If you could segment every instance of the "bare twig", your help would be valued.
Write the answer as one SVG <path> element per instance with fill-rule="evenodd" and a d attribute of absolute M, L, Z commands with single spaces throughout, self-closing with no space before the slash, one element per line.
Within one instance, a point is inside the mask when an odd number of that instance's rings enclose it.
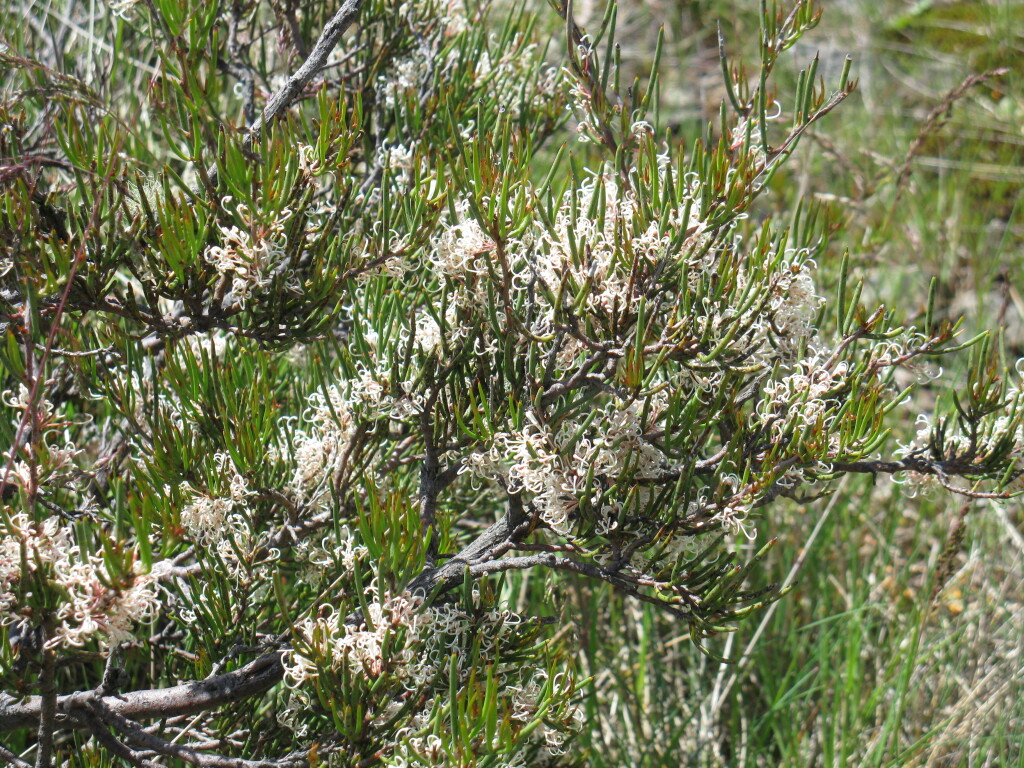
<path fill-rule="evenodd" d="M 907 184 L 913 161 L 920 152 L 927 139 L 944 125 L 955 103 L 970 89 L 992 78 L 1003 76 L 1009 72 L 1008 67 L 968 76 L 956 87 L 948 92 L 937 106 L 931 110 L 922 124 L 917 136 L 911 145 L 897 174 L 895 185 L 895 194 L 892 205 L 894 210 Z"/>
<path fill-rule="evenodd" d="M 56 660 L 56 653 L 51 649 L 44 648 L 42 656 L 42 670 L 40 676 L 40 702 L 38 718 L 36 768 L 50 768 L 51 764 L 56 715 L 57 699 L 55 682 Z"/>
<path fill-rule="evenodd" d="M 31 764 L 23 760 L 10 750 L 0 745 L 0 759 L 13 768 L 32 768 Z"/>
<path fill-rule="evenodd" d="M 250 760 L 200 752 L 191 746 L 178 744 L 167 741 L 143 729 L 140 725 L 109 709 L 109 707 L 97 700 L 92 703 L 92 708 L 103 721 L 124 735 L 132 742 L 163 755 L 174 757 L 202 768 L 282 768 L 286 765 L 306 764 L 305 760 L 298 759 L 267 760 Z"/>
<path fill-rule="evenodd" d="M 88 728 L 96 740 L 114 755 L 137 768 L 163 768 L 158 764 L 148 759 L 141 753 L 132 749 L 111 734 L 107 727 L 100 720 L 91 709 L 84 709 L 76 713 L 76 718 Z"/>
<path fill-rule="evenodd" d="M 251 149 L 262 133 L 263 129 L 283 114 L 301 95 L 309 83 L 324 67 L 330 54 L 343 34 L 357 19 L 364 0 L 345 0 L 333 17 L 329 20 L 309 55 L 296 72 L 291 75 L 283 86 L 270 97 L 260 116 L 249 125 L 248 132 L 243 141 L 243 149 Z M 217 167 L 213 166 L 205 169 L 211 185 L 216 186 L 218 181 Z"/>
<path fill-rule="evenodd" d="M 202 712 L 261 694 L 277 683 L 283 675 L 280 652 L 274 652 L 263 656 L 235 671 L 202 681 L 187 682 L 173 687 L 128 692 L 115 696 L 98 697 L 111 711 L 133 719 L 144 719 Z M 42 697 L 36 696 L 18 699 L 6 694 L 0 694 L 0 731 L 11 731 L 29 727 L 38 722 L 43 706 Z M 62 726 L 75 725 L 69 714 L 81 708 L 87 701 L 98 698 L 91 690 L 58 696 L 55 703 L 56 723 Z"/>
<path fill-rule="evenodd" d="M 941 486 L 950 492 L 970 498 L 985 499 L 1007 499 L 1013 494 L 1009 491 L 999 492 L 984 492 L 953 485 L 949 480 L 950 477 L 969 477 L 985 474 L 984 468 L 971 463 L 956 461 L 935 461 L 919 456 L 911 456 L 896 461 L 870 460 L 851 462 L 830 462 L 829 465 L 834 472 L 870 474 L 892 474 L 909 471 L 935 477 Z"/>
<path fill-rule="evenodd" d="M 309 56 L 300 67 L 276 93 L 270 98 L 261 115 L 250 127 L 249 144 L 258 137 L 262 129 L 282 114 L 298 97 L 312 79 L 325 65 L 328 57 L 343 34 L 357 18 L 364 0 L 345 0 L 341 7 L 327 23 Z"/>

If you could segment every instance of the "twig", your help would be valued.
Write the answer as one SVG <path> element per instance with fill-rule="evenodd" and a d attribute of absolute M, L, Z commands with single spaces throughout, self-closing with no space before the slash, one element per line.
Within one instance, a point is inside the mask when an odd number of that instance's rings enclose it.
<path fill-rule="evenodd" d="M 0 759 L 13 768 L 32 768 L 31 764 L 23 760 L 10 750 L 0 745 Z"/>
<path fill-rule="evenodd" d="M 250 150 L 258 140 L 264 128 L 269 125 L 288 109 L 299 97 L 314 76 L 323 69 L 330 54 L 343 34 L 357 19 L 364 0 L 345 0 L 333 17 L 329 20 L 309 55 L 300 67 L 291 75 L 283 86 L 271 96 L 259 117 L 250 124 L 242 145 L 243 150 Z M 211 185 L 216 186 L 218 181 L 216 165 L 205 169 Z"/>
<path fill-rule="evenodd" d="M 259 136 L 262 129 L 278 117 L 295 101 L 311 80 L 325 65 L 328 57 L 342 35 L 357 18 L 364 0 L 345 0 L 341 7 L 327 23 L 309 56 L 300 67 L 270 99 L 259 118 L 250 125 L 250 136 L 247 140 L 250 146 Z"/>
<path fill-rule="evenodd" d="M 933 461 L 920 456 L 911 456 L 898 461 L 871 460 L 852 462 L 826 462 L 833 471 L 849 473 L 876 474 L 880 473 L 891 474 L 910 471 L 935 477 L 943 488 L 958 495 L 978 499 L 1007 499 L 1012 495 L 1010 491 L 996 492 L 984 492 L 956 486 L 949 482 L 949 477 L 967 477 L 984 474 L 986 469 L 977 465 L 956 461 L 949 462 Z"/>
<path fill-rule="evenodd" d="M 51 763 L 57 704 L 57 699 L 55 682 L 56 656 L 55 652 L 51 649 L 44 648 L 42 655 L 42 670 L 40 676 L 40 700 L 37 735 L 37 747 L 36 768 L 50 768 Z"/>
<path fill-rule="evenodd" d="M 264 655 L 238 670 L 202 681 L 193 681 L 170 687 L 128 692 L 119 695 L 99 698 L 111 711 L 135 719 L 157 718 L 205 711 L 261 694 L 280 681 L 283 675 L 280 651 Z M 30 727 L 39 720 L 43 704 L 40 695 L 17 699 L 7 694 L 0 694 L 0 731 L 11 731 Z M 56 723 L 65 726 L 74 722 L 69 715 L 97 696 L 91 691 L 83 691 L 56 697 Z"/>
<path fill-rule="evenodd" d="M 76 718 L 88 728 L 96 740 L 113 754 L 137 768 L 164 768 L 158 764 L 146 758 L 143 754 L 132 749 L 111 734 L 108 729 L 100 720 L 94 712 L 88 709 L 84 709 L 76 714 Z"/>
<path fill-rule="evenodd" d="M 1010 71 L 1007 67 L 968 76 L 956 87 L 947 93 L 939 104 L 927 115 L 916 138 L 909 148 L 897 175 L 895 185 L 895 194 L 891 208 L 895 208 L 907 184 L 911 170 L 912 162 L 920 152 L 926 140 L 946 122 L 954 104 L 958 100 L 971 88 L 989 79 L 1006 75 Z"/>
<path fill-rule="evenodd" d="M 250 760 L 203 753 L 187 745 L 181 745 L 170 742 L 146 731 L 138 724 L 112 711 L 106 706 L 98 701 L 93 701 L 92 708 L 100 718 L 123 734 L 130 740 L 141 746 L 167 756 L 175 757 L 202 768 L 281 768 L 285 761 Z M 286 763 L 294 765 L 297 761 L 293 760 Z"/>

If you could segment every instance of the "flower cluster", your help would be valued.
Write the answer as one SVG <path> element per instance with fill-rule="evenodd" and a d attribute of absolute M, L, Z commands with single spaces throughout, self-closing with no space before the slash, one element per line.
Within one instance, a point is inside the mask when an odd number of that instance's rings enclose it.
<path fill-rule="evenodd" d="M 814 322 L 824 299 L 818 295 L 811 273 L 816 264 L 810 259 L 795 259 L 791 252 L 784 256 L 788 265 L 781 270 L 772 283 L 769 310 L 771 314 L 771 326 L 774 332 L 776 344 L 784 358 L 793 358 L 800 350 L 800 346 L 815 333 Z"/>
<path fill-rule="evenodd" d="M 181 511 L 180 520 L 188 536 L 203 546 L 227 544 L 226 551 L 231 552 L 227 540 L 247 535 L 248 527 L 245 516 L 237 510 L 243 509 L 247 498 L 252 495 L 245 479 L 238 471 L 229 455 L 224 453 L 218 453 L 213 457 L 221 476 L 227 478 L 230 491 L 224 496 L 214 496 L 203 493 L 192 492 L 193 498 Z"/>
<path fill-rule="evenodd" d="M 43 437 L 33 450 L 23 444 L 21 450 L 12 456 L 12 450 L 8 449 L 0 453 L 0 463 L 5 467 L 10 465 L 11 471 L 8 481 L 23 489 L 35 489 L 43 486 L 56 487 L 68 486 L 83 473 L 75 462 L 83 452 L 70 439 L 68 428 L 72 425 L 57 413 L 52 403 L 44 396 L 40 395 L 37 399 L 31 421 Z M 16 411 L 12 424 L 17 428 L 31 406 L 28 388 L 22 383 L 17 394 L 8 389 L 0 395 L 0 401 Z"/>
<path fill-rule="evenodd" d="M 374 581 L 366 590 L 368 613 L 354 618 L 338 615 L 331 606 L 322 606 L 317 617 L 300 622 L 295 629 L 302 642 L 284 657 L 286 683 L 295 689 L 321 676 L 328 668 L 335 675 L 344 667 L 348 675 L 370 685 L 386 674 L 393 685 L 383 689 L 384 699 L 362 702 L 378 725 L 392 721 L 407 708 L 408 697 L 428 695 L 427 705 L 411 710 L 395 733 L 395 749 L 386 761 L 390 765 L 449 765 L 454 756 L 448 754 L 441 739 L 430 733 L 433 716 L 429 698 L 444 699 L 451 689 L 449 675 L 456 674 L 461 689 L 474 673 L 469 662 L 470 650 L 484 659 L 500 660 L 502 648 L 513 647 L 524 620 L 512 611 L 481 610 L 479 589 L 473 587 L 474 610 L 455 604 L 426 604 L 422 597 L 389 594 L 378 589 Z M 547 672 L 500 663 L 494 671 L 503 681 L 499 694 L 512 722 L 523 728 L 538 719 L 542 699 L 554 695 L 567 701 L 575 691 L 573 681 L 563 673 L 548 683 Z M 533 741 L 548 755 L 563 754 L 568 737 L 578 727 L 582 716 L 577 707 L 563 704 L 562 718 L 549 717 L 534 726 Z"/>
<path fill-rule="evenodd" d="M 433 54 L 433 44 L 424 38 L 409 55 L 398 61 L 388 73 L 379 77 L 378 84 L 384 98 L 384 105 L 390 111 L 403 104 L 406 97 L 411 94 L 417 93 L 430 73 Z"/>
<path fill-rule="evenodd" d="M 22 603 L 26 589 L 31 594 L 40 577 L 59 599 L 52 617 L 55 627 L 46 644 L 50 647 L 81 647 L 96 638 L 103 644 L 115 644 L 131 638 L 133 625 L 150 617 L 158 607 L 154 575 L 137 570 L 126 577 L 118 577 L 108 572 L 101 556 L 84 551 L 76 541 L 72 529 L 52 518 L 37 522 L 20 513 L 12 516 L 0 541 L 0 624 L 8 626 L 39 620 L 32 609 Z"/>
<path fill-rule="evenodd" d="M 840 403 L 835 393 L 843 387 L 846 380 L 848 365 L 845 361 L 838 361 L 826 368 L 823 360 L 812 356 L 800 361 L 789 374 L 779 379 L 769 379 L 763 384 L 762 397 L 757 404 L 757 413 L 774 441 L 782 441 L 794 432 L 810 429 L 816 434 L 832 434 Z M 838 442 L 838 434 L 833 438 Z"/>
<path fill-rule="evenodd" d="M 756 165 L 763 166 L 767 159 L 764 150 L 764 143 L 760 120 L 753 116 L 748 117 L 740 117 L 736 124 L 731 131 L 732 140 L 729 148 L 735 151 L 741 149 L 749 139 L 747 152 Z M 782 105 L 775 99 L 768 107 L 765 116 L 765 120 L 777 120 L 782 114 Z"/>
<path fill-rule="evenodd" d="M 462 469 L 478 477 L 502 481 L 510 493 L 528 492 L 541 518 L 557 533 L 567 537 L 572 529 L 571 517 L 589 489 L 591 502 L 596 502 L 604 485 L 616 480 L 628 472 L 635 478 L 652 478 L 667 467 L 667 460 L 661 451 L 644 438 L 641 416 L 645 403 L 635 401 L 628 403 L 612 402 L 590 426 L 568 419 L 554 432 L 530 413 L 523 431 L 496 434 L 486 451 L 476 452 L 468 456 Z M 614 528 L 614 519 L 620 510 L 620 505 L 605 501 L 598 509 L 598 532 L 606 532 Z M 649 421 L 655 419 L 666 403 L 660 397 L 648 403 Z M 637 489 L 634 503 L 641 505 L 648 499 L 643 489 Z"/>
<path fill-rule="evenodd" d="M 308 397 L 308 406 L 301 418 L 301 427 L 294 430 L 292 442 L 295 471 L 289 488 L 298 498 L 319 499 L 326 493 L 329 480 L 342 468 L 350 442 L 356 433 L 361 419 L 372 420 L 386 416 L 396 410 L 395 399 L 389 394 L 389 384 L 382 373 L 362 369 L 358 377 L 326 388 L 326 393 L 314 392 Z"/>
<path fill-rule="evenodd" d="M 514 284 L 525 289 L 534 278 L 548 287 L 549 295 L 557 296 L 561 285 L 567 285 L 574 294 L 581 287 L 587 288 L 584 307 L 588 316 L 607 317 L 627 307 L 635 307 L 644 289 L 637 277 L 654 268 L 666 257 L 672 232 L 682 229 L 691 234 L 683 244 L 684 252 L 699 251 L 704 238 L 699 183 L 695 178 L 684 178 L 685 193 L 681 204 L 668 209 L 664 221 L 646 219 L 634 194 L 622 188 L 609 167 L 603 167 L 600 171 L 582 180 L 575 192 L 567 192 L 560 204 L 551 227 L 541 228 L 529 257 L 517 262 L 517 278 Z M 558 369 L 572 369 L 585 349 L 579 338 L 563 338 L 557 356 Z M 532 331 L 540 335 L 551 334 L 557 309 L 542 297 L 539 301 L 544 309 L 535 320 Z M 659 173 L 667 174 L 668 156 L 659 156 Z M 697 261 L 695 273 L 713 268 L 711 262 Z M 665 292 L 662 300 L 671 302 L 672 294 Z"/>
<path fill-rule="evenodd" d="M 671 232 L 681 226 L 694 233 L 683 247 L 696 247 L 702 236 L 698 185 L 692 179 L 688 181 L 687 204 L 668 210 L 666 222 L 644 221 L 635 195 L 620 188 L 609 168 L 585 178 L 574 192 L 567 192 L 550 227 L 539 225 L 504 243 L 504 263 L 499 262 L 496 243 L 472 214 L 471 204 L 463 199 L 455 204 L 455 215 L 432 240 L 429 260 L 434 273 L 447 279 L 449 302 L 445 317 L 449 335 L 454 339 L 469 333 L 467 317 L 483 315 L 487 294 L 486 283 L 494 275 L 499 275 L 515 298 L 522 297 L 534 302 L 535 284 L 541 282 L 550 296 L 558 296 L 560 287 L 567 284 L 573 293 L 586 285 L 586 310 L 603 317 L 636 303 L 642 288 L 636 280 L 636 265 L 652 269 L 666 254 Z M 557 308 L 541 294 L 535 300 L 540 311 L 532 321 L 531 331 L 541 336 L 552 336 Z M 571 368 L 585 348 L 577 338 L 562 338 L 556 355 L 559 369 Z M 536 190 L 515 191 L 528 199 L 537 195 Z M 659 158 L 663 173 L 668 157 Z M 600 197 L 598 215 L 591 212 Z"/>
<path fill-rule="evenodd" d="M 355 536 L 348 526 L 342 525 L 336 535 L 325 537 L 318 545 L 312 539 L 304 539 L 296 548 L 299 559 L 304 560 L 307 565 L 302 572 L 302 583 L 317 587 L 331 574 L 341 573 L 351 575 L 359 563 L 367 558 L 368 550 L 365 546 L 356 543 Z"/>
<path fill-rule="evenodd" d="M 521 684 L 508 686 L 507 691 L 511 694 L 512 720 L 525 725 L 531 722 L 538 714 L 538 702 L 542 699 L 543 689 L 550 679 L 553 698 L 560 701 L 572 696 L 573 683 L 563 672 L 552 677 L 542 670 Z M 568 737 L 574 732 L 579 730 L 583 724 L 583 710 L 578 707 L 571 707 L 568 712 L 568 717 L 562 728 L 550 728 L 542 722 L 539 728 L 539 734 L 543 741 L 542 752 L 549 756 L 565 755 Z"/>
<path fill-rule="evenodd" d="M 395 666 L 402 678 L 410 680 L 411 690 L 429 681 L 432 669 L 424 657 L 414 651 L 414 644 L 406 642 L 396 657 L 385 658 L 384 651 L 390 636 L 399 631 L 416 635 L 421 614 L 417 613 L 419 602 L 416 598 L 402 596 L 384 597 L 369 603 L 369 615 L 363 617 L 359 624 L 349 624 L 344 617 L 335 615 L 332 606 L 324 606 L 319 617 L 301 622 L 296 628 L 306 648 L 292 652 L 286 664 L 286 677 L 292 685 L 298 685 L 318 675 L 318 665 L 325 664 L 336 670 L 345 665 L 351 671 L 365 678 L 375 679 L 383 673 L 386 662 Z"/>
<path fill-rule="evenodd" d="M 987 419 L 975 428 L 963 419 L 944 418 L 937 425 L 935 414 L 922 413 L 917 416 L 915 437 L 908 443 L 899 445 L 895 453 L 898 458 L 924 457 L 931 460 L 980 462 L 1005 451 L 1015 454 L 1024 451 L 1024 392 L 1017 386 L 1008 386 L 999 398 L 1003 405 L 994 418 Z M 940 484 L 940 477 L 911 472 L 905 481 L 912 494 L 922 490 L 932 490 Z M 1007 486 L 1006 490 L 1016 493 L 1024 489 L 1024 478 L 1019 478 Z M 1018 376 L 1024 375 L 1024 357 L 1014 365 Z"/>
<path fill-rule="evenodd" d="M 267 289 L 277 275 L 283 275 L 287 290 L 296 290 L 294 276 L 285 263 L 287 239 L 285 227 L 293 212 L 288 208 L 284 208 L 273 215 L 269 221 L 264 221 L 245 204 L 240 202 L 234 208 L 243 225 L 242 229 L 235 225 L 219 227 L 221 244 L 208 246 L 203 257 L 222 278 L 230 280 L 231 293 L 241 308 L 255 295 Z M 220 203 L 227 210 L 232 200 L 229 196 Z"/>
<path fill-rule="evenodd" d="M 494 240 L 484 232 L 477 220 L 468 215 L 470 207 L 468 201 L 462 200 L 455 204 L 456 220 L 444 228 L 439 236 L 432 241 L 431 264 L 438 273 L 457 280 L 465 280 L 469 275 L 484 276 L 488 274 L 488 257 L 496 248 Z"/>

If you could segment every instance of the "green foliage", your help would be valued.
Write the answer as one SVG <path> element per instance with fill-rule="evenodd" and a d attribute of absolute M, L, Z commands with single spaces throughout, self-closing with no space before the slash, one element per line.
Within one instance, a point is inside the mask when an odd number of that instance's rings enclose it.
<path fill-rule="evenodd" d="M 938 281 L 920 304 L 885 300 L 854 256 L 835 257 L 850 212 L 788 193 L 797 145 L 856 88 L 848 58 L 827 80 L 799 45 L 822 18 L 813 2 L 760 3 L 751 75 L 718 34 L 724 89 L 717 114 L 691 130 L 665 113 L 663 30 L 641 72 L 624 60 L 618 5 L 582 27 L 571 2 L 549 8 L 442 2 L 343 4 L 118 0 L 77 23 L 61 17 L 0 25 L 3 95 L 0 105 L 3 439 L 0 588 L 2 727 L 36 764 L 170 761 L 174 764 L 316 766 L 655 764 L 639 744 L 700 743 L 714 716 L 685 702 L 700 692 L 702 670 L 715 669 L 711 711 L 743 708 L 726 676 L 738 622 L 804 599 L 799 586 L 771 574 L 776 546 L 802 527 L 787 500 L 850 493 L 845 475 L 894 475 L 979 500 L 1007 499 L 1018 490 L 1024 415 L 1013 351 L 941 311 Z M 924 749 L 901 746 L 900 727 L 925 628 L 922 617 L 884 675 L 899 701 L 868 745 L 847 740 L 853 717 L 820 745 L 827 763 L 859 755 L 873 765 Z M 795 654 L 761 689 L 767 712 L 752 732 L 785 730 L 768 716 L 804 694 L 806 660 Z M 629 738 L 609 752 L 604 709 L 611 699 L 628 707 Z M 681 676 L 657 648 L 664 630 L 693 643 L 675 654 L 697 664 Z M 948 356 L 963 383 L 926 401 Z M 911 155 L 893 175 L 888 225 L 908 183 Z M 579 606 L 580 644 L 559 616 L 559 594 Z M 847 634 L 848 675 L 859 673 L 863 634 Z M 940 591 L 960 539 L 951 536 L 933 587 Z M 920 412 L 918 435 L 907 441 L 901 410 Z M 40 34 L 50 26 L 76 35 L 64 46 Z M 667 707 L 664 727 L 643 717 L 654 706 Z M 802 68 L 791 78 L 782 64 L 795 54 Z M 852 518 L 827 530 L 855 530 Z"/>

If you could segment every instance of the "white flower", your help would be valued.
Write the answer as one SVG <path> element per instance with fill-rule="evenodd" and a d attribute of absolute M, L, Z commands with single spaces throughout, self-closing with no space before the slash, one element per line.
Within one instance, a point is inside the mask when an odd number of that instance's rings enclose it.
<path fill-rule="evenodd" d="M 414 166 L 414 155 L 415 143 L 408 146 L 398 143 L 392 144 L 386 141 L 377 149 L 378 161 L 383 168 L 389 169 L 391 180 L 399 190 L 407 190 L 412 180 Z"/>
<path fill-rule="evenodd" d="M 318 157 L 317 148 L 304 143 L 299 143 L 298 148 L 298 153 L 300 169 L 305 176 L 317 176 L 324 172 L 324 166 Z"/>
<path fill-rule="evenodd" d="M 233 296 L 242 308 L 256 294 L 269 287 L 276 273 L 282 270 L 285 258 L 287 241 L 285 225 L 293 213 L 287 207 L 276 213 L 269 222 L 264 221 L 250 211 L 244 203 L 237 203 L 236 210 L 245 227 L 219 225 L 221 244 L 208 246 L 203 257 L 222 277 L 229 278 Z M 290 290 L 296 290 L 297 286 L 289 279 L 285 286 Z M 232 198 L 225 198 L 221 205 L 226 209 Z M 293 277 L 289 269 L 282 273 L 289 278 Z"/>
<path fill-rule="evenodd" d="M 378 79 L 379 86 L 383 93 L 385 107 L 389 110 L 394 110 L 397 104 L 404 104 L 405 95 L 413 91 L 418 91 L 430 71 L 430 61 L 434 47 L 425 38 L 416 49 L 407 57 L 397 62 L 388 74 Z"/>
<path fill-rule="evenodd" d="M 225 535 L 228 521 L 232 514 L 234 507 L 234 502 L 229 498 L 217 498 L 199 494 L 188 504 L 183 508 L 180 514 L 180 522 L 185 529 L 189 537 L 198 543 L 205 545 L 219 541 Z"/>
<path fill-rule="evenodd" d="M 396 402 L 389 392 L 387 372 L 360 368 L 358 377 L 326 388 L 326 394 L 316 391 L 307 397 L 308 406 L 300 418 L 301 428 L 295 428 L 290 418 L 284 420 L 293 436 L 292 453 L 295 469 L 289 489 L 298 497 L 314 500 L 323 498 L 327 494 L 326 482 L 340 470 L 348 447 L 362 419 L 369 420 L 396 415 Z"/>
<path fill-rule="evenodd" d="M 365 559 L 369 553 L 367 547 L 355 544 L 355 536 L 347 526 L 342 526 L 337 537 L 325 537 L 319 546 L 311 546 L 305 539 L 298 548 L 309 564 L 305 573 L 307 583 L 316 584 L 322 581 L 328 573 L 333 573 L 340 566 L 343 573 L 350 574 L 354 571 L 358 562 Z"/>
<path fill-rule="evenodd" d="M 839 435 L 833 433 L 832 428 L 838 415 L 840 403 L 834 393 L 842 387 L 847 377 L 848 365 L 845 361 L 839 361 L 826 368 L 822 364 L 823 351 L 819 351 L 798 362 L 792 371 L 780 379 L 766 381 L 762 388 L 762 397 L 756 407 L 756 412 L 764 424 L 768 425 L 774 439 L 783 440 L 792 431 L 800 432 L 808 428 L 814 429 L 814 435 L 829 435 L 829 453 L 839 450 Z"/>
<path fill-rule="evenodd" d="M 61 526 L 54 517 L 35 523 L 22 512 L 9 517 L 10 524 L 0 541 L 0 624 L 9 626 L 24 621 L 24 614 L 17 608 L 21 590 L 17 585 L 33 574 L 52 584 L 59 592 L 61 599 L 55 609 L 56 628 L 47 642 L 48 647 L 81 647 L 94 638 L 105 644 L 115 644 L 130 638 L 133 625 L 150 617 L 159 605 L 155 591 L 155 575 L 137 570 L 126 579 L 117 579 L 107 572 L 101 555 L 83 552 L 69 526 Z"/>
<path fill-rule="evenodd" d="M 763 139 L 760 120 L 756 115 L 749 118 L 741 117 L 732 130 L 732 142 L 729 148 L 735 150 L 741 148 L 746 140 L 748 129 L 750 133 L 748 153 L 757 164 L 763 165 L 767 159 L 764 153 Z M 782 107 L 780 102 L 776 100 L 768 107 L 775 109 L 766 113 L 766 121 L 774 120 L 780 117 L 782 113 Z"/>
<path fill-rule="evenodd" d="M 590 476 L 614 480 L 628 470 L 637 478 L 654 477 L 668 465 L 664 454 L 642 438 L 645 425 L 640 422 L 644 403 L 636 401 L 627 404 L 612 402 L 587 430 L 577 420 L 566 420 L 555 434 L 530 413 L 523 431 L 496 434 L 486 451 L 470 453 L 460 471 L 485 479 L 503 479 L 509 493 L 525 492 L 529 495 L 541 518 L 556 532 L 564 536 L 570 535 L 572 514 L 583 500 Z M 606 519 L 619 511 L 619 505 L 606 502 L 599 511 L 598 524 L 601 530 L 610 531 L 613 525 Z M 650 402 L 648 420 L 654 420 L 667 403 L 661 396 Z M 637 488 L 633 496 L 634 504 L 642 506 L 649 502 L 650 494 L 646 489 Z M 596 495 L 600 490 L 595 486 L 591 492 Z M 574 434 L 579 438 L 570 443 Z"/>
<path fill-rule="evenodd" d="M 191 501 L 181 509 L 180 522 L 191 539 L 205 546 L 217 546 L 231 539 L 238 541 L 250 538 L 245 516 L 237 510 L 245 510 L 245 502 L 252 494 L 245 479 L 239 472 L 230 456 L 224 452 L 214 455 L 214 460 L 229 489 L 227 496 L 213 496 L 195 492 Z M 229 560 L 237 559 L 228 543 Z"/>
<path fill-rule="evenodd" d="M 813 323 L 824 300 L 817 294 L 810 270 L 815 266 L 813 260 L 792 262 L 782 269 L 772 284 L 772 296 L 770 305 L 775 329 L 786 354 L 792 355 L 797 352 L 801 343 L 815 332 Z"/>
<path fill-rule="evenodd" d="M 463 279 L 470 274 L 484 276 L 488 274 L 487 264 L 486 260 L 496 247 L 494 240 L 484 233 L 477 220 L 468 216 L 469 208 L 469 201 L 461 201 L 455 205 L 457 222 L 446 227 L 440 236 L 432 240 L 433 250 L 430 261 L 439 273 L 457 279 Z"/>

